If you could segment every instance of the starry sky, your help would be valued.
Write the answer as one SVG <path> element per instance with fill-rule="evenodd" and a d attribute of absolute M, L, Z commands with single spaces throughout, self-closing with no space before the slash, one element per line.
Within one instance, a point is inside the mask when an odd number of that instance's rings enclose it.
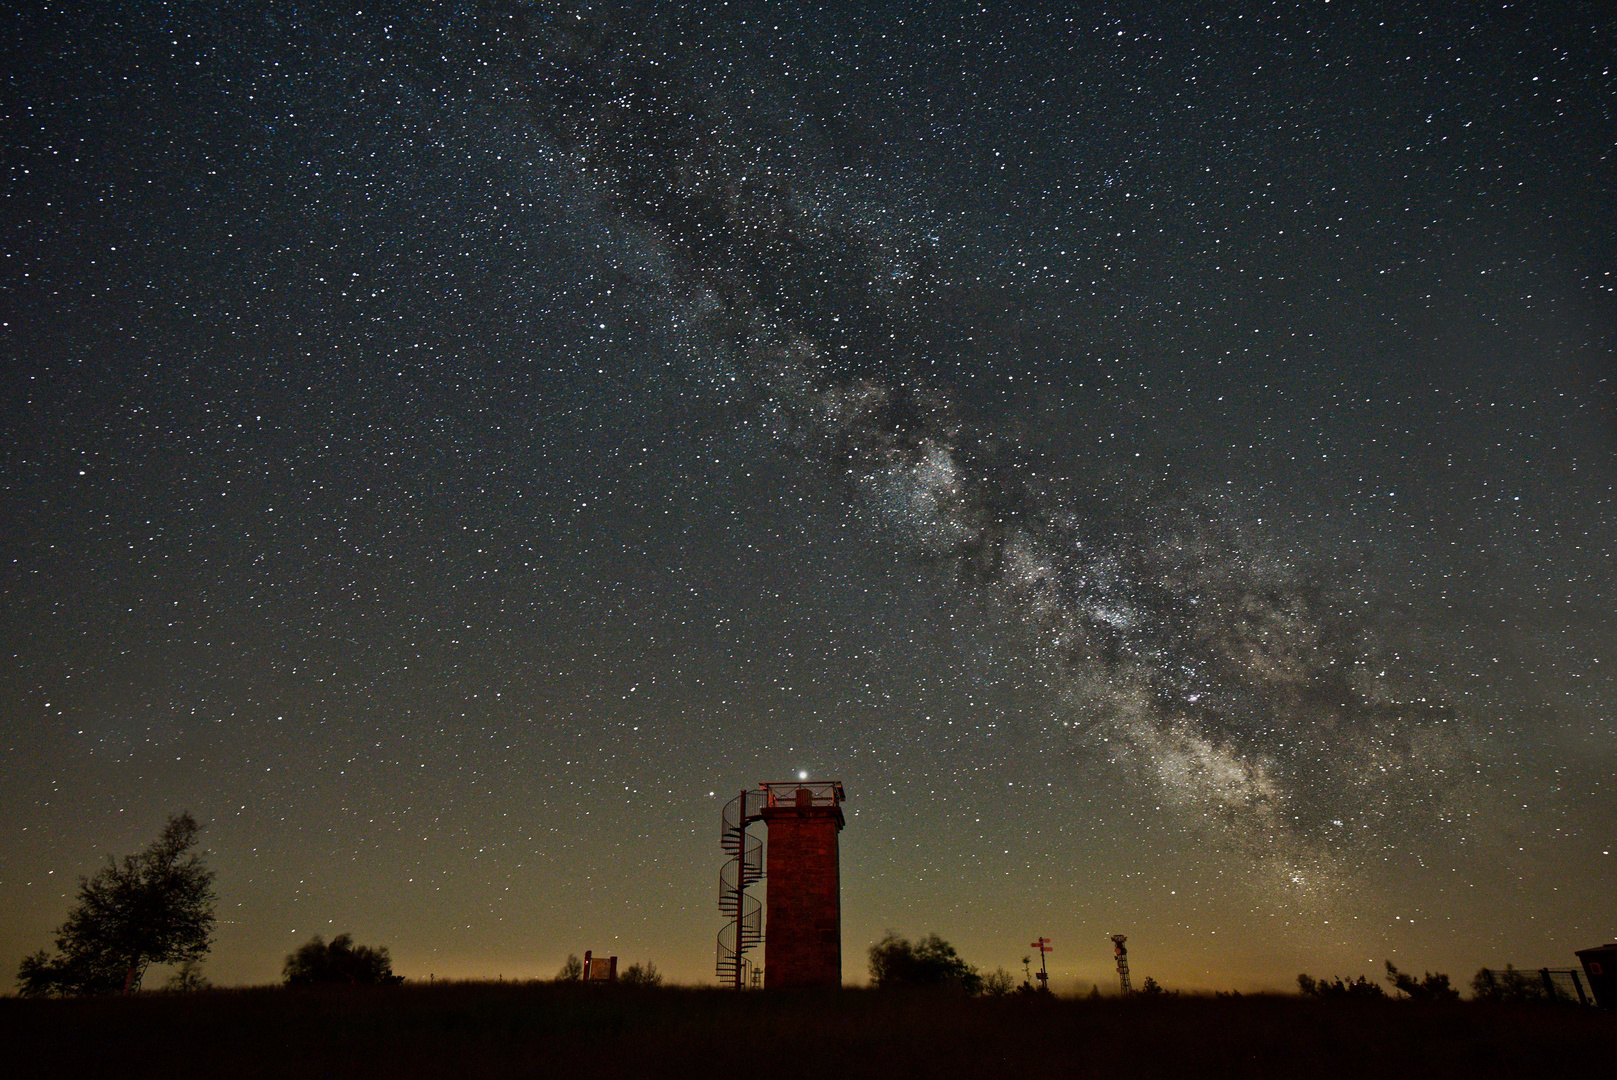
<path fill-rule="evenodd" d="M 545 977 L 585 948 L 655 964 L 675 982 L 713 981 L 721 805 L 743 787 L 800 775 L 843 781 L 843 977 L 863 981 L 865 947 L 887 930 L 943 934 L 974 965 L 1014 969 L 1043 934 L 1057 989 L 1114 985 L 1109 934 L 1128 933 L 1134 977 L 1192 989 L 1288 988 L 1298 972 L 1380 975 L 1382 960 L 1466 979 L 1480 966 L 1572 966 L 1572 951 L 1617 938 L 1617 624 L 1612 14 L 1603 3 L 1177 3 L 338 3 L 129 1 L 37 4 L 5 20 L 0 412 L 0 946 L 6 965 L 49 942 L 82 873 L 146 843 L 182 808 L 204 820 L 221 921 L 206 973 L 221 984 L 273 982 L 285 955 L 315 932 L 386 945 L 407 977 Z"/>

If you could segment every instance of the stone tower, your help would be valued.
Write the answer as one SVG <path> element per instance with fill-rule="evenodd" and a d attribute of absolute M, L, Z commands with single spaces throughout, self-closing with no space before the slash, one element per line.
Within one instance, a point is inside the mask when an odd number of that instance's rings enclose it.
<path fill-rule="evenodd" d="M 840 781 L 801 781 L 763 784 L 767 800 L 759 813 L 767 828 L 767 894 L 765 934 L 765 987 L 770 988 L 840 987 L 841 983 L 839 834 L 846 822 L 840 805 L 845 796 Z"/>

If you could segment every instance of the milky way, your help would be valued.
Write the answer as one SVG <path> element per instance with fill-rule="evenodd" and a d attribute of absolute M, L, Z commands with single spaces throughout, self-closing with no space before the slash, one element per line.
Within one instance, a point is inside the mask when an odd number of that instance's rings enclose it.
<path fill-rule="evenodd" d="M 948 285 L 932 276 L 926 236 L 872 230 L 794 167 L 748 160 L 746 150 L 776 138 L 765 118 L 749 131 L 747 109 L 701 93 L 668 57 L 668 33 L 636 30 L 545 7 L 514 14 L 501 28 L 511 53 L 504 69 L 607 226 L 626 238 L 620 269 L 665 308 L 693 368 L 737 383 L 781 444 L 818 460 L 875 525 L 1001 610 L 1051 670 L 1052 716 L 1079 744 L 1143 769 L 1169 803 L 1219 828 L 1225 841 L 1260 858 L 1261 881 L 1316 888 L 1367 854 L 1378 857 L 1401 791 L 1414 784 L 1446 802 L 1480 737 L 1448 700 L 1416 689 L 1382 645 L 1376 599 L 1342 567 L 1293 554 L 1281 540 L 1211 493 L 1135 475 L 1069 476 L 1042 469 L 1031 450 L 958 418 L 945 388 L 925 379 L 932 340 L 924 328 L 949 305 Z"/>

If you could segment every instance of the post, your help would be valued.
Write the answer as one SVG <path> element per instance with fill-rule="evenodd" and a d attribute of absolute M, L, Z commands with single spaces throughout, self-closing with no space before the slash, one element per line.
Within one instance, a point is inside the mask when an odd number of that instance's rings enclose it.
<path fill-rule="evenodd" d="M 1580 1005 L 1587 1006 L 1589 1003 L 1581 982 L 1577 969 L 1571 969 L 1569 972 L 1575 990 L 1577 994 Z"/>
<path fill-rule="evenodd" d="M 1043 991 L 1048 992 L 1048 975 L 1045 955 L 1054 948 L 1050 943 L 1050 939 L 1041 936 L 1030 946 L 1039 951 L 1041 959 L 1041 971 L 1038 977 Z"/>
<path fill-rule="evenodd" d="M 743 939 L 745 912 L 745 882 L 746 830 L 747 823 L 746 812 L 747 789 L 743 789 L 739 794 L 738 813 L 739 834 L 736 861 L 736 907 L 734 927 L 734 969 L 733 984 L 736 991 L 743 989 L 744 979 L 743 975 L 744 959 Z"/>

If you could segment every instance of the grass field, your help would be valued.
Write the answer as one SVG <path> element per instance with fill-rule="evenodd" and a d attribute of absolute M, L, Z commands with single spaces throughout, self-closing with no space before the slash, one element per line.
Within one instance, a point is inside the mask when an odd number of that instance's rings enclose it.
<path fill-rule="evenodd" d="M 303 989 L 261 988 L 76 1000 L 0 999 L 0 1075 L 11 1077 L 371 1077 L 404 1080 L 417 1077 L 711 1077 L 758 1074 L 770 1080 L 998 1076 L 1217 1078 L 1519 1077 L 1536 1079 L 1617 1076 L 1617 1012 L 1559 1006 L 1430 1005 L 1404 1002 L 1323 1002 L 1287 997 L 1070 1000 L 1039 998 L 976 999 L 854 990 L 813 994 L 507 983 L 420 983 L 406 986 Z"/>

